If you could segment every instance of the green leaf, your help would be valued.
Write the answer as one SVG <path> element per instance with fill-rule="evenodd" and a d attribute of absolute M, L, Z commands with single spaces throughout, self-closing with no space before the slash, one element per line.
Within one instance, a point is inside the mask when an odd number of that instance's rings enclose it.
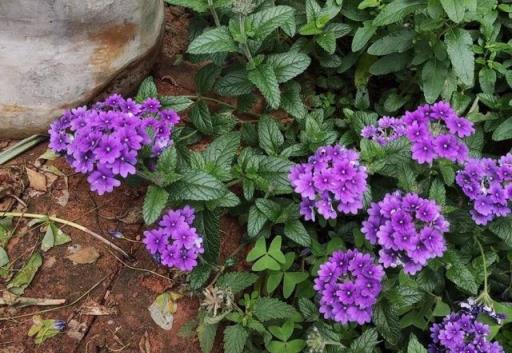
<path fill-rule="evenodd" d="M 308 278 L 308 273 L 304 272 L 286 272 L 284 273 L 283 284 L 283 297 L 285 298 L 289 298 L 295 289 L 296 285 L 304 281 Z"/>
<path fill-rule="evenodd" d="M 284 275 L 284 273 L 280 271 L 276 271 L 274 272 L 270 272 L 267 278 L 266 283 L 266 287 L 267 291 L 269 294 L 273 292 L 279 285 L 281 282 Z"/>
<path fill-rule="evenodd" d="M 283 302 L 276 298 L 259 297 L 254 305 L 254 314 L 258 320 L 263 321 L 263 322 L 275 319 L 287 319 L 292 317 L 298 314 L 298 313 L 294 307 L 290 305 Z"/>
<path fill-rule="evenodd" d="M 219 95 L 224 96 L 240 96 L 251 93 L 253 88 L 253 84 L 249 81 L 247 72 L 244 68 L 243 70 L 234 70 L 227 73 L 218 80 L 215 85 L 215 90 Z"/>
<path fill-rule="evenodd" d="M 224 353 L 242 353 L 246 342 L 249 335 L 245 328 L 238 324 L 226 327 L 224 331 Z"/>
<path fill-rule="evenodd" d="M 317 320 L 319 315 L 318 309 L 316 305 L 309 299 L 304 297 L 300 297 L 298 301 L 298 307 L 301 313 L 304 317 L 306 321 L 311 321 L 313 322 Z"/>
<path fill-rule="evenodd" d="M 444 185 L 444 183 L 440 180 L 436 178 L 432 183 L 430 188 L 429 197 L 430 199 L 434 199 L 437 203 L 437 204 L 441 206 L 445 206 L 446 202 L 446 193 Z"/>
<path fill-rule="evenodd" d="M 271 270 L 276 271 L 280 269 L 280 265 L 279 264 L 274 258 L 267 254 L 265 254 L 265 255 L 258 259 L 253 265 L 251 269 L 254 271 L 258 272 L 266 270 Z"/>
<path fill-rule="evenodd" d="M 42 240 L 41 246 L 41 250 L 45 252 L 52 248 L 52 247 L 62 245 L 71 241 L 71 238 L 60 229 L 52 222 L 50 222 L 47 227 L 46 233 Z"/>
<path fill-rule="evenodd" d="M 373 21 L 373 26 L 383 26 L 398 22 L 408 15 L 419 9 L 426 7 L 426 2 L 423 0 L 395 0 L 386 5 L 380 12 Z"/>
<path fill-rule="evenodd" d="M 466 264 L 463 263 L 460 257 L 456 252 L 452 250 L 448 250 L 444 256 L 445 259 L 448 264 L 446 272 L 446 277 L 460 288 L 474 295 L 478 293 L 479 286 L 476 282 L 474 276 L 469 269 Z"/>
<path fill-rule="evenodd" d="M 221 26 L 204 32 L 195 38 L 190 44 L 187 50 L 188 53 L 193 54 L 211 54 L 221 52 L 236 52 L 237 48 L 236 44 L 231 36 L 227 27 L 225 26 Z"/>
<path fill-rule="evenodd" d="M 282 210 L 282 206 L 276 202 L 270 199 L 258 198 L 255 202 L 256 207 L 264 214 L 266 218 L 272 221 L 277 223 L 277 221 L 280 217 Z"/>
<path fill-rule="evenodd" d="M 199 325 L 197 329 L 198 337 L 201 349 L 203 353 L 210 353 L 213 347 L 215 341 L 215 337 L 217 332 L 218 323 L 213 324 L 209 324 L 202 321 Z"/>
<path fill-rule="evenodd" d="M 209 201 L 224 197 L 227 188 L 216 178 L 202 171 L 189 169 L 183 172 L 183 178 L 173 184 L 169 191 L 169 195 L 170 199 L 180 201 L 186 200 L 199 201 Z"/>
<path fill-rule="evenodd" d="M 416 32 L 412 30 L 401 30 L 390 34 L 381 38 L 373 43 L 368 49 L 368 54 L 381 56 L 386 55 L 393 53 L 401 53 L 411 48 L 413 44 L 413 40 L 416 35 Z"/>
<path fill-rule="evenodd" d="M 373 321 L 377 328 L 377 329 L 382 336 L 393 345 L 396 345 L 399 341 L 401 336 L 401 332 L 400 327 L 399 318 L 398 314 L 393 306 L 388 303 L 379 302 L 375 305 L 373 315 Z"/>
<path fill-rule="evenodd" d="M 264 237 L 260 237 L 256 242 L 253 247 L 249 252 L 246 257 L 246 261 L 251 262 L 259 258 L 267 253 L 266 242 Z"/>
<path fill-rule="evenodd" d="M 9 263 L 9 258 L 7 253 L 3 247 L 0 247 L 0 267 L 4 266 Z"/>
<path fill-rule="evenodd" d="M 153 97 L 157 97 L 158 95 L 156 84 L 154 82 L 153 77 L 150 76 L 143 80 L 144 81 L 140 84 L 136 97 L 136 101 L 140 103 L 146 99 L 149 98 Z"/>
<path fill-rule="evenodd" d="M 270 325 L 269 330 L 274 336 L 282 341 L 288 341 L 292 334 L 293 334 L 294 328 L 294 323 L 292 320 L 288 320 L 281 326 L 271 326 Z"/>
<path fill-rule="evenodd" d="M 281 250 L 282 241 L 282 237 L 280 236 L 275 236 L 270 245 L 267 253 L 279 262 L 279 263 L 283 264 L 286 262 L 286 258 Z"/>
<path fill-rule="evenodd" d="M 285 53 L 275 54 L 267 56 L 266 61 L 269 64 L 273 67 L 278 83 L 283 83 L 288 81 L 304 72 L 310 64 L 311 60 L 309 56 L 305 54 L 301 53 L 293 52 L 287 52 Z"/>
<path fill-rule="evenodd" d="M 210 275 L 211 271 L 211 266 L 207 264 L 198 264 L 200 265 L 196 266 L 190 274 L 190 286 L 193 290 L 197 290 L 204 286 Z"/>
<path fill-rule="evenodd" d="M 231 180 L 231 168 L 236 152 L 240 146 L 240 132 L 230 132 L 214 140 L 208 147 L 204 154 L 206 165 L 206 170 L 211 174 L 223 181 Z"/>
<path fill-rule="evenodd" d="M 385 75 L 402 70 L 406 67 L 409 62 L 410 58 L 406 55 L 402 54 L 397 54 L 393 54 L 387 55 L 380 58 L 371 65 L 369 72 L 373 75 Z"/>
<path fill-rule="evenodd" d="M 407 353 L 427 353 L 427 351 L 425 347 L 419 342 L 414 334 L 411 334 L 411 336 L 409 340 L 407 351 Z"/>
<path fill-rule="evenodd" d="M 317 44 L 329 54 L 334 54 L 336 47 L 336 37 L 334 33 L 332 32 L 325 32 L 315 37 L 315 40 Z"/>
<path fill-rule="evenodd" d="M 207 104 L 203 100 L 199 100 L 193 105 L 189 115 L 191 123 L 203 134 L 209 135 L 213 133 L 213 127 L 212 118 Z"/>
<path fill-rule="evenodd" d="M 370 20 L 363 23 L 363 27 L 359 27 L 356 31 L 353 38 L 351 46 L 352 53 L 358 51 L 365 47 L 368 42 L 374 35 L 377 29 L 377 27 L 372 24 Z"/>
<path fill-rule="evenodd" d="M 428 103 L 434 103 L 442 92 L 444 85 L 448 72 L 447 68 L 443 64 L 443 63 L 435 59 L 431 59 L 423 66 L 422 73 L 422 80 L 423 86 L 422 86 L 425 98 Z"/>
<path fill-rule="evenodd" d="M 276 156 L 280 153 L 280 148 L 284 142 L 284 137 L 279 129 L 279 125 L 275 119 L 268 115 L 264 115 L 259 118 L 258 123 L 258 131 L 259 145 L 267 154 Z"/>
<path fill-rule="evenodd" d="M 254 204 L 249 210 L 247 230 L 248 236 L 252 238 L 258 235 L 263 228 L 268 219 Z"/>
<path fill-rule="evenodd" d="M 512 138 L 512 116 L 504 121 L 495 129 L 491 138 L 495 141 L 502 141 L 507 140 Z"/>
<path fill-rule="evenodd" d="M 305 247 L 309 246 L 311 242 L 311 238 L 309 234 L 300 220 L 296 219 L 297 220 L 291 220 L 285 223 L 284 231 L 284 235 L 292 240 L 298 244 Z"/>
<path fill-rule="evenodd" d="M 258 88 L 265 98 L 270 106 L 275 109 L 279 107 L 280 101 L 280 93 L 279 86 L 276 75 L 273 68 L 270 64 L 264 63 L 258 65 L 254 68 L 248 71 L 248 79 Z"/>
<path fill-rule="evenodd" d="M 220 288 L 231 288 L 232 293 L 236 294 L 251 286 L 257 281 L 258 277 L 257 275 L 252 273 L 246 272 L 229 272 L 231 273 L 226 273 L 220 276 L 215 285 Z"/>
<path fill-rule="evenodd" d="M 285 159 L 277 157 L 266 156 L 259 159 L 259 164 L 258 175 L 266 180 L 268 184 L 263 185 L 257 180 L 255 180 L 257 186 L 267 192 L 270 192 L 275 195 L 290 193 L 292 190 L 289 183 L 288 178 L 289 169 L 293 166 L 293 163 Z"/>
<path fill-rule="evenodd" d="M 440 299 L 438 300 L 437 300 L 436 304 L 432 313 L 433 316 L 438 317 L 444 317 L 450 314 L 451 310 L 448 304 L 447 304 Z"/>
<path fill-rule="evenodd" d="M 295 23 L 294 18 L 295 10 L 289 6 L 277 5 L 279 6 L 272 6 L 248 16 L 247 19 L 254 33 L 254 37 L 260 40 L 264 39 L 276 29 L 280 27 L 284 30 L 286 29 L 287 34 L 291 36 L 295 33 Z"/>
<path fill-rule="evenodd" d="M 144 222 L 149 225 L 155 222 L 160 216 L 167 203 L 169 195 L 166 190 L 157 186 L 151 185 L 148 188 L 144 201 L 143 208 L 143 214 Z"/>
<path fill-rule="evenodd" d="M 167 4 L 189 8 L 197 12 L 204 12 L 208 11 L 209 8 L 208 1 L 204 0 L 164 0 Z"/>
<path fill-rule="evenodd" d="M 489 224 L 489 229 L 506 243 L 508 247 L 512 249 L 512 217 L 501 217 L 503 218 L 498 218 Z"/>
<path fill-rule="evenodd" d="M 38 345 L 44 343 L 48 339 L 57 335 L 58 334 L 63 332 L 56 327 L 56 320 L 43 320 L 39 315 L 35 315 L 32 317 L 33 323 L 27 335 L 30 337 L 34 337 L 34 342 Z"/>
<path fill-rule="evenodd" d="M 449 31 L 445 36 L 445 43 L 447 47 L 447 52 L 455 72 L 463 84 L 470 87 L 473 83 L 474 77 L 474 68 L 475 64 L 474 55 L 472 48 L 473 41 L 469 32 L 461 28 L 457 28 Z"/>
<path fill-rule="evenodd" d="M 465 1 L 457 0 L 440 0 L 442 6 L 448 16 L 452 21 L 456 23 L 460 23 L 464 18 L 465 10 Z"/>
<path fill-rule="evenodd" d="M 163 96 L 165 97 L 160 97 L 161 102 L 164 107 L 179 112 L 186 110 L 189 107 L 194 103 L 191 99 L 183 96 Z"/>
<path fill-rule="evenodd" d="M 34 253 L 12 280 L 7 284 L 7 288 L 14 294 L 19 295 L 23 294 L 25 289 L 29 286 L 43 262 L 43 257 L 38 253 Z"/>
<path fill-rule="evenodd" d="M 199 213 L 196 218 L 196 225 L 200 233 L 203 237 L 204 248 L 204 252 L 203 256 L 205 260 L 211 263 L 217 263 L 218 258 L 220 253 L 220 236 L 219 232 L 220 226 L 220 211 L 210 211 L 206 210 Z"/>
<path fill-rule="evenodd" d="M 358 337 L 351 343 L 348 353 L 373 353 L 375 346 L 379 343 L 377 330 L 375 328 L 371 328 L 366 330 Z"/>
<path fill-rule="evenodd" d="M 196 87 L 199 93 L 204 93 L 210 91 L 213 87 L 222 70 L 222 68 L 212 63 L 211 63 L 202 67 L 196 74 L 194 78 L 195 79 Z"/>
<path fill-rule="evenodd" d="M 479 72 L 479 80 L 480 86 L 483 92 L 489 94 L 493 94 L 495 90 L 496 76 L 496 71 L 487 67 L 483 67 Z"/>
<path fill-rule="evenodd" d="M 300 93 L 301 89 L 300 84 L 294 81 L 291 81 L 282 86 L 281 99 L 280 107 L 286 111 L 290 115 L 298 119 L 303 119 L 306 114 L 306 108 L 302 100 Z"/>

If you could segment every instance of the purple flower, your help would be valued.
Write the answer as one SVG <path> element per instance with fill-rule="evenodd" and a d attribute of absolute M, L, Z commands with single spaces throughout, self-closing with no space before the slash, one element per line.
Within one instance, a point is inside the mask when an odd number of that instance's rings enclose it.
<path fill-rule="evenodd" d="M 346 214 L 356 214 L 363 206 L 363 195 L 367 188 L 367 173 L 365 167 L 359 164 L 359 156 L 356 151 L 347 149 L 339 145 L 327 146 L 318 148 L 314 155 L 310 156 L 307 163 L 298 164 L 291 168 L 288 178 L 295 192 L 301 195 L 302 200 L 299 213 L 307 220 L 315 220 L 315 210 L 326 219 L 335 219 L 339 213 Z"/>
<path fill-rule="evenodd" d="M 431 341 L 428 351 L 434 353 L 497 353 L 505 353 L 500 344 L 496 342 L 490 342 L 488 338 L 489 326 L 478 321 L 477 314 L 464 309 L 459 312 L 450 314 L 444 318 L 442 322 L 433 324 L 430 330 L 431 334 Z"/>
<path fill-rule="evenodd" d="M 442 101 L 431 105 L 422 105 L 412 112 L 408 111 L 399 119 L 384 117 L 378 121 L 377 126 L 366 126 L 361 133 L 364 138 L 374 140 L 380 144 L 385 145 L 402 136 L 406 136 L 411 144 L 412 159 L 421 164 L 425 163 L 430 164 L 436 159 L 443 158 L 462 163 L 468 158 L 468 148 L 460 138 L 472 135 L 475 131 L 472 122 L 465 118 L 458 116 L 448 103 Z"/>
<path fill-rule="evenodd" d="M 421 198 L 416 194 L 410 193 L 403 196 L 399 191 L 385 195 L 384 199 L 377 203 L 372 203 L 368 211 L 369 216 L 367 220 L 362 223 L 362 232 L 371 244 L 379 244 L 382 248 L 379 252 L 379 259 L 384 267 L 396 267 L 401 265 L 406 273 L 414 274 L 423 268 L 430 259 L 441 256 L 447 248 L 442 234 L 448 230 L 448 223 L 440 213 L 440 207 L 433 201 Z"/>
<path fill-rule="evenodd" d="M 101 194 L 112 191 L 116 187 L 120 185 L 119 179 L 136 173 L 136 168 L 138 152 L 146 145 L 151 145 L 152 157 L 156 157 L 172 143 L 171 136 L 173 127 L 179 120 L 178 114 L 170 109 L 162 109 L 157 99 L 148 99 L 141 105 L 130 99 L 125 99 L 121 96 L 116 94 L 111 96 L 104 101 L 94 104 L 91 108 L 81 107 L 65 112 L 61 118 L 51 124 L 49 131 L 50 135 L 50 148 L 58 153 L 65 154 L 68 161 L 77 172 L 87 174 L 91 189 Z M 150 137 L 146 130 L 147 125 L 151 127 L 152 133 Z"/>
<path fill-rule="evenodd" d="M 372 257 L 357 250 L 349 250 L 347 251 L 335 251 L 324 264 L 319 267 L 318 276 L 315 280 L 314 289 L 320 294 L 320 311 L 326 319 L 330 319 L 343 324 L 354 322 L 361 324 L 371 322 L 372 309 L 381 290 L 381 281 L 384 275 L 382 267 L 374 262 Z"/>
<path fill-rule="evenodd" d="M 148 251 L 164 265 L 170 267 L 174 267 L 186 272 L 191 271 L 197 264 L 197 259 L 200 254 L 204 252 L 202 237 L 197 233 L 197 229 L 192 226 L 192 222 L 195 216 L 195 212 L 193 208 L 186 206 L 182 209 L 170 210 L 162 217 L 156 229 L 145 231 L 143 241 Z"/>
<path fill-rule="evenodd" d="M 489 158 L 477 159 L 471 159 L 466 162 L 463 169 L 458 172 L 456 178 L 456 182 L 461 188 L 464 193 L 473 203 L 473 208 L 470 212 L 473 219 L 478 225 L 485 225 L 496 218 L 509 215 L 511 211 L 509 204 L 512 199 L 512 185 L 510 177 L 510 162 L 512 154 L 508 154 L 497 161 Z"/>

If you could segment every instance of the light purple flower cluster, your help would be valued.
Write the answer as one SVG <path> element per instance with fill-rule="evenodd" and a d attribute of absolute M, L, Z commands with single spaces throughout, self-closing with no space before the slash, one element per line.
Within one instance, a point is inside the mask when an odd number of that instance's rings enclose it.
<path fill-rule="evenodd" d="M 381 281 L 384 275 L 383 267 L 375 263 L 372 256 L 356 250 L 335 251 L 325 263 L 321 265 L 313 288 L 320 294 L 320 311 L 326 319 L 331 319 L 343 324 L 354 322 L 361 324 L 371 322 L 372 309 L 381 291 Z"/>
<path fill-rule="evenodd" d="M 172 143 L 171 136 L 172 129 L 180 120 L 179 116 L 172 110 L 162 108 L 159 101 L 153 98 L 148 98 L 141 105 L 130 99 L 125 99 L 119 95 L 114 94 L 102 102 L 97 103 L 89 109 L 85 106 L 73 109 L 64 113 L 62 117 L 51 124 L 49 131 L 50 141 L 49 147 L 57 153 L 65 154 L 68 161 L 76 172 L 87 174 L 91 190 L 96 192 L 100 195 L 110 192 L 121 184 L 119 178 L 125 178 L 131 174 L 135 174 L 138 152 L 146 145 L 151 146 L 152 156 L 156 156 Z"/>
<path fill-rule="evenodd" d="M 162 217 L 157 228 L 150 230 L 144 232 L 144 243 L 147 249 L 154 258 L 162 264 L 168 267 L 175 267 L 183 271 L 191 271 L 197 264 L 198 255 L 204 252 L 202 237 L 198 234 L 196 228 L 192 227 L 195 216 L 195 210 L 188 205 L 180 209 L 170 210 Z"/>
<path fill-rule="evenodd" d="M 295 191 L 301 195 L 300 214 L 307 220 L 315 220 L 315 210 L 326 219 L 336 219 L 337 211 L 344 214 L 356 214 L 363 206 L 363 195 L 367 188 L 367 169 L 359 163 L 359 155 L 355 150 L 345 148 L 339 145 L 321 147 L 309 158 L 307 163 L 298 164 L 290 169 L 289 180 Z"/>
<path fill-rule="evenodd" d="M 491 221 L 496 217 L 509 215 L 511 211 L 509 204 L 512 199 L 512 154 L 507 154 L 497 161 L 489 158 L 477 159 L 471 159 L 466 162 L 464 168 L 457 173 L 456 182 L 462 189 L 465 194 L 473 201 L 473 210 L 470 211 L 473 219 L 478 225 L 484 225 Z"/>
<path fill-rule="evenodd" d="M 458 116 L 448 103 L 442 101 L 431 105 L 426 104 L 418 107 L 415 111 L 407 112 L 401 119 L 394 119 L 386 117 L 382 118 L 383 122 L 378 121 L 378 127 L 368 126 L 363 129 L 362 134 L 364 138 L 375 140 L 380 144 L 384 145 L 402 136 L 406 136 L 411 143 L 412 158 L 419 163 L 432 163 L 434 159 L 443 158 L 456 162 L 464 162 L 468 157 L 468 148 L 460 138 L 472 135 L 475 130 L 471 121 L 463 117 Z"/>
<path fill-rule="evenodd" d="M 372 204 L 368 211 L 369 216 L 367 220 L 363 222 L 362 232 L 371 244 L 378 244 L 383 248 L 379 250 L 380 261 L 385 268 L 402 265 L 406 273 L 415 274 L 424 267 L 429 259 L 442 256 L 446 248 L 443 233 L 448 231 L 449 224 L 440 212 L 440 207 L 432 200 L 424 199 L 413 193 L 409 193 L 404 196 L 399 192 L 394 192 L 386 195 L 382 201 Z"/>
<path fill-rule="evenodd" d="M 431 353 L 504 353 L 502 346 L 497 342 L 490 342 L 488 338 L 489 330 L 489 326 L 478 321 L 474 315 L 462 311 L 457 313 L 453 313 L 444 318 L 442 322 L 438 324 L 434 324 L 431 328 L 431 336 L 432 340 L 427 351 Z"/>

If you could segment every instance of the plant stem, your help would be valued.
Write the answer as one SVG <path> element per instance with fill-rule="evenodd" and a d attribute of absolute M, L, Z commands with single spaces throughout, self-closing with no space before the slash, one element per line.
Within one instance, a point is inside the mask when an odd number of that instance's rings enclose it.
<path fill-rule="evenodd" d="M 214 20 L 216 27 L 220 27 L 221 26 L 219 18 L 212 0 L 208 0 L 208 4 L 210 12 Z"/>
<path fill-rule="evenodd" d="M 0 153 L 0 165 L 5 163 L 12 159 L 31 148 L 42 142 L 48 138 L 42 135 L 33 135 L 29 137 L 20 141 L 14 145 L 5 150 Z"/>
<path fill-rule="evenodd" d="M 483 296 L 487 295 L 488 297 L 488 280 L 487 263 L 484 251 L 482 246 L 480 242 L 475 235 L 474 239 L 478 245 L 481 253 L 483 265 L 484 275 L 484 293 L 482 293 Z"/>
<path fill-rule="evenodd" d="M 126 258 L 130 259 L 132 257 L 122 249 L 100 235 L 79 224 L 66 220 L 56 217 L 42 214 L 38 214 L 15 212 L 0 212 L 0 217 L 15 217 L 37 219 L 47 219 L 54 222 L 69 226 L 82 231 L 92 236 L 98 240 L 104 243 L 121 254 Z"/>
<path fill-rule="evenodd" d="M 11 302 L 5 299 L 0 298 L 0 305 L 9 305 L 36 306 L 47 306 L 60 305 L 65 303 L 67 299 L 54 299 L 40 298 L 18 297 Z"/>

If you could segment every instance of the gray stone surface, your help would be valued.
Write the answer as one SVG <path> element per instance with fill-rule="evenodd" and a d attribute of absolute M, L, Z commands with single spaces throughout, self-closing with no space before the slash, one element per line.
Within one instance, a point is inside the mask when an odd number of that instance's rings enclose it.
<path fill-rule="evenodd" d="M 65 110 L 89 102 L 107 89 L 125 92 L 132 90 L 147 73 L 159 48 L 163 24 L 163 4 L 161 0 L 0 0 L 0 138 L 20 137 L 46 130 L 49 124 Z"/>

